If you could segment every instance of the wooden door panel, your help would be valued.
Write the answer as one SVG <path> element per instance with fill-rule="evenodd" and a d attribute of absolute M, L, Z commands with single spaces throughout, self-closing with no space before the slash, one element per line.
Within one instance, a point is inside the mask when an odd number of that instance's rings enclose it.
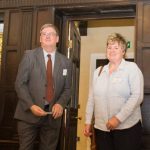
<path fill-rule="evenodd" d="M 6 56 L 5 71 L 5 84 L 14 84 L 14 80 L 15 81 L 18 68 L 18 63 L 17 59 L 18 61 L 17 51 L 15 50 L 9 50 L 11 51 L 7 51 Z"/>
<path fill-rule="evenodd" d="M 142 114 L 143 128 L 143 132 L 148 135 L 150 135 L 150 95 L 145 95 L 144 100 L 144 102 L 141 107 L 142 109 Z M 149 146 L 150 148 L 150 145 Z"/>
<path fill-rule="evenodd" d="M 2 106 L 1 107 L 1 114 L 4 114 L 1 116 L 0 129 L 0 139 L 6 140 L 10 139 L 12 140 L 16 138 L 16 132 L 17 134 L 16 125 L 16 121 L 12 118 L 14 117 L 14 113 L 16 105 L 16 101 L 17 97 L 15 92 L 13 91 L 15 90 L 11 90 L 9 91 L 5 91 L 5 92 L 3 96 L 3 98 L 1 102 Z"/>
<path fill-rule="evenodd" d="M 150 148 L 150 118 L 149 120 L 150 112 L 150 71 L 149 67 L 150 61 L 150 18 L 150 0 L 144 1 L 146 0 L 140 0 L 142 1 L 138 1 L 137 6 L 137 46 L 136 57 L 136 61 L 143 73 L 144 79 L 144 99 L 143 103 L 141 107 L 142 111 L 143 128 L 142 145 L 142 150 L 149 150 Z"/>
<path fill-rule="evenodd" d="M 2 69 L 3 67 L 2 75 L 3 81 L 5 84 L 9 84 L 9 85 L 14 83 L 16 76 L 18 64 L 18 51 L 20 42 L 20 38 L 21 32 L 20 33 L 21 21 L 21 16 L 20 12 L 16 10 L 17 11 L 10 11 L 8 14 L 8 22 L 9 26 L 6 26 L 4 25 L 5 30 L 4 35 L 8 35 L 6 39 L 5 37 L 3 40 L 5 44 L 2 53 Z"/>
<path fill-rule="evenodd" d="M 65 145 L 66 145 L 64 149 L 65 150 L 76 150 L 77 134 L 77 111 L 79 110 L 72 108 L 70 108 L 67 113 L 67 122 L 66 129 L 66 133 L 67 137 L 66 135 Z"/>
<path fill-rule="evenodd" d="M 13 116 L 16 104 L 15 98 L 16 100 L 16 95 L 14 89 L 14 83 L 16 76 L 18 64 L 18 54 L 20 39 L 21 16 L 22 15 L 18 12 L 20 11 L 10 11 L 8 16 L 9 18 L 8 20 L 9 26 L 6 26 L 4 25 L 5 30 L 4 34 L 8 35 L 8 38 L 4 38 L 3 40 L 5 44 L 2 53 L 2 68 L 3 68 L 2 72 L 2 76 L 3 84 L 0 85 L 0 88 L 4 89 L 0 92 L 1 93 L 0 97 L 1 101 L 0 110 L 4 110 L 0 113 L 2 113 L 2 121 L 0 125 L 0 131 L 4 132 L 3 128 L 7 128 L 13 131 L 15 128 L 13 125 Z M 6 134 L 1 134 L 1 136 L 4 136 Z M 11 106 L 12 106 L 12 108 L 8 108 Z M 8 115 L 9 112 L 9 117 Z"/>
<path fill-rule="evenodd" d="M 149 150 L 150 148 L 150 96 L 149 94 L 144 96 L 144 101 L 141 108 L 142 108 L 142 117 L 143 129 L 142 144 L 142 150 Z"/>
<path fill-rule="evenodd" d="M 150 42 L 150 18 L 149 20 L 150 16 L 150 4 L 147 4 L 146 6 L 146 3 L 143 7 L 143 28 L 142 26 L 143 32 L 143 42 Z"/>
<path fill-rule="evenodd" d="M 53 8 L 47 7 L 45 8 L 40 8 L 34 11 L 34 18 L 33 22 L 34 20 L 33 29 L 33 39 L 32 48 L 38 47 L 40 44 L 39 38 L 40 36 L 40 32 L 39 34 L 41 26 L 47 23 L 54 23 L 54 14 L 53 10 L 54 12 Z"/>
<path fill-rule="evenodd" d="M 17 11 L 12 12 L 14 11 L 10 12 L 9 20 L 8 35 L 7 46 L 16 46 L 18 45 L 20 40 L 19 39 L 19 34 L 17 33 L 20 33 L 21 19 L 21 14 Z"/>
<path fill-rule="evenodd" d="M 144 76 L 144 86 L 146 90 L 145 93 L 147 90 L 148 94 L 150 90 L 150 69 L 148 69 L 148 67 L 150 63 L 150 47 L 148 48 L 144 48 L 146 47 L 142 48 L 142 57 L 141 55 L 142 59 L 141 58 L 142 62 L 142 69 Z"/>
<path fill-rule="evenodd" d="M 149 62 L 150 54 L 150 21 L 150 12 L 149 14 L 150 8 L 150 1 L 140 1 L 139 3 L 138 1 L 137 18 L 137 46 L 136 61 L 141 69 L 143 73 L 144 77 L 144 85 L 145 93 L 150 93 L 150 75 L 149 66 L 150 60 Z"/>
<path fill-rule="evenodd" d="M 62 25 L 63 21 L 63 20 L 62 16 L 59 16 L 56 12 L 55 14 L 55 18 L 54 23 L 57 28 L 58 28 L 59 32 L 59 43 L 57 43 L 58 51 L 61 53 L 65 54 L 67 52 L 65 51 L 67 50 L 63 49 L 62 44 L 62 39 L 63 41 L 65 36 L 63 32 L 64 32 Z"/>
<path fill-rule="evenodd" d="M 14 119 L 14 114 L 17 101 L 17 97 L 15 92 L 14 89 L 14 82 L 16 77 L 18 66 L 18 53 L 20 49 L 21 33 L 21 21 L 22 15 L 19 10 L 16 10 L 12 11 L 6 11 L 8 12 L 4 14 L 6 20 L 4 20 L 4 31 L 3 45 L 2 56 L 2 77 L 0 87 L 0 103 L 1 101 L 0 110 L 0 149 L 4 149 L 3 148 L 7 150 L 7 148 L 10 142 L 13 145 L 14 143 L 18 143 L 18 141 L 16 141 L 16 136 L 17 132 L 16 127 L 16 123 Z M 13 150 L 13 146 L 11 147 Z"/>
<path fill-rule="evenodd" d="M 32 10 L 23 10 L 25 11 L 21 12 L 22 16 L 21 21 L 22 19 L 21 29 L 21 33 L 20 37 L 21 35 L 21 40 L 19 40 L 20 42 L 20 50 L 18 50 L 20 54 L 19 55 L 19 61 L 23 55 L 25 50 L 27 50 L 31 49 L 32 42 L 32 38 L 33 34 L 32 35 L 33 24 L 33 20 L 32 22 L 33 18 L 33 14 Z"/>
<path fill-rule="evenodd" d="M 37 8 L 37 9 L 28 8 L 12 10 L 7 10 L 4 14 L 4 36 L 3 40 L 2 61 L 2 76 L 0 84 L 0 139 L 0 149 L 9 150 L 17 150 L 18 148 L 18 137 L 17 133 L 16 120 L 14 120 L 14 114 L 18 99 L 14 88 L 14 84 L 16 77 L 19 63 L 22 58 L 23 55 L 25 50 L 34 48 L 32 47 L 34 46 L 38 46 L 39 40 L 39 31 L 42 24 L 47 23 L 53 23 L 53 13 L 53 9 L 49 9 L 48 7 L 41 9 Z M 38 144 L 38 141 L 36 145 L 35 144 L 35 149 L 39 149 L 37 148 Z"/>

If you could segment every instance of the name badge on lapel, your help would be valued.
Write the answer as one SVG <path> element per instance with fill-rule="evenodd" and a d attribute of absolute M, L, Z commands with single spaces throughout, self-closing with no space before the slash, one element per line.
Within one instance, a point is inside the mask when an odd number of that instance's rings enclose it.
<path fill-rule="evenodd" d="M 67 69 L 63 69 L 63 76 L 67 76 Z"/>

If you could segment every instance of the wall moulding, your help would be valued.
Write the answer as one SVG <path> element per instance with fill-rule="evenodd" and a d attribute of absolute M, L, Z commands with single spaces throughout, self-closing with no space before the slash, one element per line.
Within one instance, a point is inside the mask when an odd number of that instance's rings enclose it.
<path fill-rule="evenodd" d="M 127 0 L 129 1 L 125 0 L 124 1 L 120 0 L 85 0 L 87 1 L 83 0 L 74 0 L 76 1 L 68 0 L 6 0 L 8 1 L 4 0 L 0 0 L 0 8 L 9 8 L 24 7 L 37 6 L 41 6 L 46 5 L 44 6 L 50 5 L 48 6 L 61 5 L 79 5 L 79 6 L 83 4 L 89 4 L 89 3 L 93 4 L 110 2 L 111 3 L 117 3 L 119 4 L 120 2 L 131 4 L 135 4 L 136 2 L 136 0 Z"/>

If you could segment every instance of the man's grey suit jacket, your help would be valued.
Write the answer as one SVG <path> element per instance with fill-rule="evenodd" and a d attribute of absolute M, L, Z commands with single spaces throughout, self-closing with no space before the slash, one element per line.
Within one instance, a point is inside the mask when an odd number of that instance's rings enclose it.
<path fill-rule="evenodd" d="M 30 107 L 35 104 L 36 105 L 41 106 L 39 107 L 44 108 L 46 89 L 46 83 L 47 85 L 46 76 L 46 69 L 43 51 L 41 47 L 40 47 L 33 50 L 29 50 L 25 52 L 25 54 L 19 66 L 18 72 L 15 84 L 16 91 L 19 99 L 16 109 L 15 116 L 16 119 L 25 121 L 31 123 L 35 123 L 39 121 L 40 117 L 34 116 L 30 110 Z M 54 97 L 50 104 L 50 112 L 53 105 L 53 104 L 58 103 L 65 107 L 68 103 L 70 99 L 71 93 L 72 72 L 72 64 L 70 60 L 69 60 L 63 55 L 56 51 L 55 57 L 54 70 L 53 68 L 54 88 Z M 51 121 L 52 119 L 55 126 L 60 126 L 60 118 L 58 119 L 53 120 L 51 117 Z"/>

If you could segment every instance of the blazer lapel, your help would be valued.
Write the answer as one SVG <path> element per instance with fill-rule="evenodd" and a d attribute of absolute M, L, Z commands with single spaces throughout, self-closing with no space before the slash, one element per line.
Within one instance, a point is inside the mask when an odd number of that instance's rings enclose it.
<path fill-rule="evenodd" d="M 58 53 L 57 52 L 56 50 L 55 56 L 55 60 L 53 73 L 54 85 L 54 87 L 56 87 L 57 81 L 57 77 L 59 70 L 59 69 L 61 65 L 61 60 Z"/>

